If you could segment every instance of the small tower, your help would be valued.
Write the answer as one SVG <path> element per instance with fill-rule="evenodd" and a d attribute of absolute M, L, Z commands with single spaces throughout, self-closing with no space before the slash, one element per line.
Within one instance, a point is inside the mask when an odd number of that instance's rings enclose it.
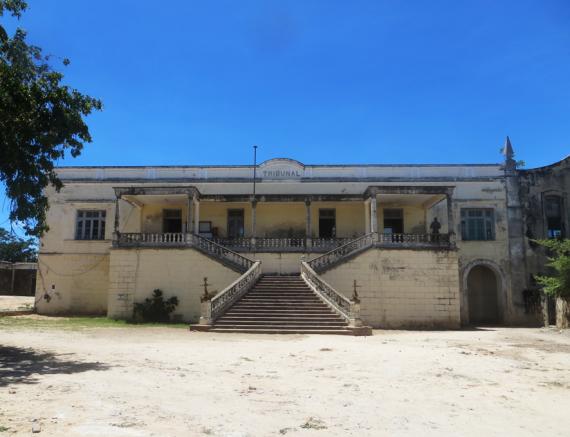
<path fill-rule="evenodd" d="M 516 169 L 516 161 L 513 159 L 515 155 L 509 137 L 507 136 L 503 147 L 501 152 L 505 158 L 504 165 L 504 169 L 506 174 L 511 174 L 515 173 Z"/>

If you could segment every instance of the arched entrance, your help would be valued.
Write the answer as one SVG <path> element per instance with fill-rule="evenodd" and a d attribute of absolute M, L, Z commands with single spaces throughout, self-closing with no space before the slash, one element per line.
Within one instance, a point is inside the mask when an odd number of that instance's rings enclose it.
<path fill-rule="evenodd" d="M 470 324 L 491 324 L 500 322 L 499 307 L 499 282 L 496 273 L 488 266 L 479 264 L 470 269 L 467 280 L 469 318 Z"/>

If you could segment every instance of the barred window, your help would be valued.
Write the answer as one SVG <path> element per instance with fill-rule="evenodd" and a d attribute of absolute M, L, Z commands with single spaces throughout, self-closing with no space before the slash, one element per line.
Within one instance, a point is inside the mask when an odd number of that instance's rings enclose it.
<path fill-rule="evenodd" d="M 101 240 L 105 239 L 105 229 L 106 211 L 102 210 L 79 210 L 77 212 L 75 240 Z"/>
<path fill-rule="evenodd" d="M 482 241 L 495 239 L 494 214 L 493 209 L 461 209 L 461 226 L 462 240 Z"/>

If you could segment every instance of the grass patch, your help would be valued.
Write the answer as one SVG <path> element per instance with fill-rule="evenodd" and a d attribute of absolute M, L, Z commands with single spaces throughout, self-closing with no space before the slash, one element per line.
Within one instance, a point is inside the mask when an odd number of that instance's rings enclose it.
<path fill-rule="evenodd" d="M 85 316 L 67 317 L 56 317 L 32 315 L 30 316 L 8 316 L 0 317 L 0 328 L 9 328 L 20 329 L 24 328 L 41 329 L 64 329 L 75 330 L 99 328 L 136 328 L 159 327 L 164 327 L 182 329 L 180 328 L 188 329 L 188 323 L 135 323 L 122 320 L 115 320 L 104 317 Z"/>

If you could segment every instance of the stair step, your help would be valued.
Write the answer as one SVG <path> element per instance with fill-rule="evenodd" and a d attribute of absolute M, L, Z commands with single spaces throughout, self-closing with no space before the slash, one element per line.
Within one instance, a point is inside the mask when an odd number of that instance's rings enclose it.
<path fill-rule="evenodd" d="M 289 316 L 260 315 L 252 316 L 232 315 L 230 316 L 224 315 L 216 321 L 216 323 L 219 321 L 231 321 L 235 322 L 250 321 L 295 321 L 299 320 L 302 321 L 317 322 L 321 321 L 326 322 L 344 322 L 340 317 L 332 315 L 317 316 L 307 316 L 303 315 Z"/>
<path fill-rule="evenodd" d="M 333 326 L 317 324 L 318 323 L 312 324 L 303 325 L 297 324 L 272 324 L 267 323 L 265 324 L 251 324 L 227 325 L 223 325 L 224 327 L 229 328 L 233 327 L 236 328 L 238 327 L 244 329 L 268 328 L 275 329 L 280 329 L 284 328 L 289 329 L 313 329 L 330 330 L 339 329 L 339 326 Z M 220 326 L 216 324 L 213 328 L 217 328 Z"/>
<path fill-rule="evenodd" d="M 319 335 L 319 334 L 326 335 L 352 335 L 351 330 L 329 330 L 305 329 L 267 328 L 248 329 L 238 328 L 212 328 L 209 332 L 228 333 L 260 334 L 296 334 Z"/>
<path fill-rule="evenodd" d="M 278 333 L 289 334 L 293 333 L 308 334 L 352 334 L 347 327 L 347 322 L 322 301 L 307 285 L 300 276 L 264 276 L 256 283 L 254 287 L 237 302 L 215 322 L 211 330 L 212 332 L 243 333 Z"/>
<path fill-rule="evenodd" d="M 293 326 L 297 327 L 304 326 L 331 327 L 342 327 L 347 325 L 343 322 L 313 321 L 290 321 L 290 322 L 281 320 L 273 321 L 269 320 L 245 321 L 231 321 L 219 320 L 215 323 L 216 327 L 228 326 L 232 327 L 251 326 L 263 325 L 264 326 Z"/>

